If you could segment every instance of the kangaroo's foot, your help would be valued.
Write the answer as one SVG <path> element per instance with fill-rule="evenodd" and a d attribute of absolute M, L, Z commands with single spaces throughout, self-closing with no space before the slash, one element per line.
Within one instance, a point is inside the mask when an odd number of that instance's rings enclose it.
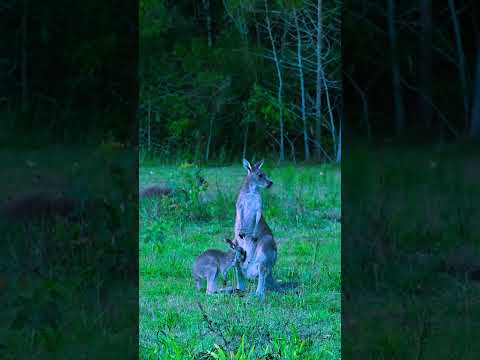
<path fill-rule="evenodd" d="M 258 300 L 263 301 L 265 300 L 265 295 L 264 293 L 260 293 L 260 294 L 255 293 L 255 296 Z"/>
<path fill-rule="evenodd" d="M 263 300 L 265 297 L 265 291 L 266 289 L 264 285 L 260 279 L 259 287 L 258 285 L 257 288 L 255 292 L 251 294 L 256 298 L 260 300 Z"/>
<path fill-rule="evenodd" d="M 233 294 L 240 297 L 244 297 L 247 293 L 247 291 L 242 291 L 238 289 L 234 289 L 234 290 Z"/>

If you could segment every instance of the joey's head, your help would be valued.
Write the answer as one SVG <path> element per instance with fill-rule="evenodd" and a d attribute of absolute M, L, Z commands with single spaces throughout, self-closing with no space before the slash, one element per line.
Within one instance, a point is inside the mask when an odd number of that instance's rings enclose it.
<path fill-rule="evenodd" d="M 241 232 L 235 240 L 236 243 L 249 254 L 254 253 L 258 242 L 258 239 L 252 236 L 254 235 L 250 234 L 246 234 Z"/>
<path fill-rule="evenodd" d="M 225 241 L 234 252 L 235 256 L 234 257 L 234 263 L 241 263 L 245 261 L 246 257 L 246 251 L 239 245 L 234 241 L 227 239 L 225 239 Z"/>
<path fill-rule="evenodd" d="M 252 166 L 248 161 L 249 160 L 243 159 L 243 165 L 247 173 L 247 178 L 251 186 L 258 188 L 269 188 L 274 184 L 261 169 L 262 165 L 263 167 L 264 159 L 258 162 Z"/>

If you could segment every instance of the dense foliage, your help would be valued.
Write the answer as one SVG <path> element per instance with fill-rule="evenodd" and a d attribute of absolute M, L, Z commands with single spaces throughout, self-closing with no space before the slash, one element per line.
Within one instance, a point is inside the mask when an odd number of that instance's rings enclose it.
<path fill-rule="evenodd" d="M 8 0 L 0 2 L 0 29 L 3 40 L 0 44 L 0 115 L 2 119 L 0 134 L 0 142 L 18 145 L 22 142 L 29 144 L 33 142 L 96 143 L 110 135 L 121 140 L 137 141 L 135 116 L 138 94 L 137 80 L 138 38 L 138 18 L 130 15 L 137 12 L 137 3 L 130 1 L 97 1 L 89 0 L 71 3 L 55 0 L 44 2 L 24 0 Z"/>
<path fill-rule="evenodd" d="M 176 156 L 189 160 L 223 160 L 268 153 L 281 159 L 309 158 L 309 153 L 315 151 L 321 159 L 335 159 L 339 140 L 339 114 L 341 110 L 340 1 L 268 1 L 187 1 L 141 0 L 140 5 L 140 100 L 139 104 L 140 142 L 146 152 L 168 158 Z M 322 109 L 318 113 L 315 109 L 317 105 Z M 317 90 L 321 98 L 316 100 Z"/>

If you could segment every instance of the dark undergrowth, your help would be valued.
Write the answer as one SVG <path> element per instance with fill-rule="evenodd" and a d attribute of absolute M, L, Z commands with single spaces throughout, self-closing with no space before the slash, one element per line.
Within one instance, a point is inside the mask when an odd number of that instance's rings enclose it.
<path fill-rule="evenodd" d="M 69 197 L 75 205 L 67 218 L 54 213 L 40 217 L 41 209 L 27 218 L 17 219 L 13 216 L 0 224 L 2 233 L 0 273 L 0 295 L 2 306 L 2 326 L 0 337 L 0 354 L 3 359 L 68 358 L 112 358 L 135 357 L 137 353 L 138 289 L 137 283 L 138 265 L 137 215 L 136 184 L 136 154 L 112 143 L 93 148 L 77 148 L 59 147 L 11 152 L 6 150 L 0 151 L 0 156 L 4 165 L 1 178 L 2 207 L 6 202 L 41 192 L 45 194 L 62 194 Z M 28 201 L 20 204 L 27 207 Z"/>
<path fill-rule="evenodd" d="M 480 221 L 480 185 L 480 159 L 478 150 L 470 146 L 444 145 L 434 150 L 406 147 L 402 149 L 376 149 L 361 147 L 350 150 L 351 157 L 346 157 L 342 166 L 344 182 L 342 208 L 344 231 L 342 243 L 343 315 L 342 321 L 345 357 L 387 359 L 421 358 L 450 359 L 454 358 L 475 359 L 480 350 L 474 334 L 479 334 L 480 296 Z"/>

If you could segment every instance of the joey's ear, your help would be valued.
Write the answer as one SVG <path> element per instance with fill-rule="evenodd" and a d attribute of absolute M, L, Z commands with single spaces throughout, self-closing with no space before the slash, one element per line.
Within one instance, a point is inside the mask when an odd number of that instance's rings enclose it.
<path fill-rule="evenodd" d="M 252 169 L 251 165 L 248 160 L 244 159 L 243 160 L 243 166 L 248 173 L 249 173 L 253 170 Z"/>
<path fill-rule="evenodd" d="M 263 166 L 264 162 L 263 158 L 262 160 L 256 163 L 254 167 L 255 169 L 259 169 Z"/>

